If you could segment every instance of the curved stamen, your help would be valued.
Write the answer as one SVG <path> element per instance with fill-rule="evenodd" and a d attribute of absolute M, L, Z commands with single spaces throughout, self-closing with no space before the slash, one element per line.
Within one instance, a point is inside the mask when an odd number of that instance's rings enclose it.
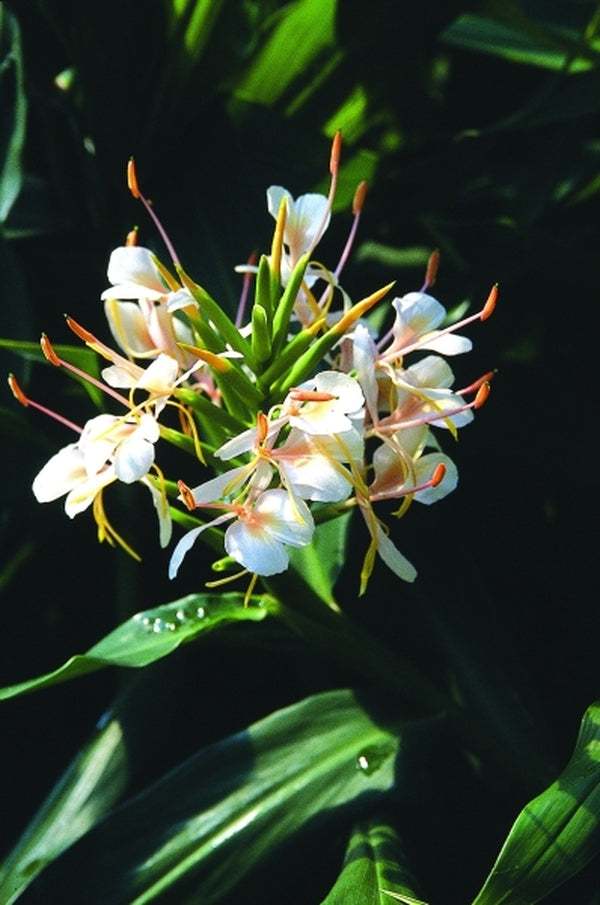
<path fill-rule="evenodd" d="M 164 242 L 173 262 L 176 267 L 180 267 L 181 263 L 177 254 L 160 220 L 154 211 L 151 203 L 141 192 L 137 180 L 134 161 L 132 157 L 128 162 L 127 173 L 127 178 L 128 186 L 134 198 L 140 200 L 153 221 Z"/>

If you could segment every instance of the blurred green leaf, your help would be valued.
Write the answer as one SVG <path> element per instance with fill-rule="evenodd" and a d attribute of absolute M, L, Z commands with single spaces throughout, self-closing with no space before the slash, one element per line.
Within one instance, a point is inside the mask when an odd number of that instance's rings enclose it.
<path fill-rule="evenodd" d="M 108 666 L 143 667 L 171 653 L 182 644 L 225 624 L 242 621 L 262 621 L 276 606 L 276 602 L 269 598 L 253 598 L 248 606 L 244 606 L 244 595 L 239 593 L 191 595 L 171 603 L 138 613 L 125 622 L 82 655 L 75 655 L 59 668 L 48 674 L 0 689 L 0 701 L 75 678 Z"/>
<path fill-rule="evenodd" d="M 25 136 L 27 105 L 24 89 L 22 53 L 19 28 L 16 20 L 5 5 L 0 4 L 0 91 L 2 98 L 2 107 L 0 113 L 0 224 L 4 224 L 20 191 L 22 179 L 21 159 Z"/>
<path fill-rule="evenodd" d="M 578 872 L 600 852 L 600 703 L 591 706 L 584 715 L 573 755 L 564 771 L 547 790 L 527 804 L 516 820 L 484 885 L 472 905 L 533 905 Z"/>
<path fill-rule="evenodd" d="M 390 905 L 391 898 L 410 905 L 425 905 L 415 895 L 412 875 L 405 865 L 406 860 L 400 840 L 395 830 L 383 821 L 372 819 L 355 826 L 347 848 L 342 870 L 331 891 L 323 901 L 322 905 Z"/>
<path fill-rule="evenodd" d="M 112 718 L 100 729 L 72 762 L 28 827 L 16 846 L 0 869 L 0 900 L 6 905 L 11 905 L 42 870 L 86 832 L 108 811 L 121 794 L 125 786 L 128 770 L 127 753 L 119 720 Z"/>
<path fill-rule="evenodd" d="M 379 800 L 392 788 L 399 763 L 421 745 L 421 724 L 404 726 L 399 735 L 363 708 L 350 690 L 337 690 L 316 695 L 276 712 L 243 731 L 201 750 L 176 770 L 116 810 L 47 869 L 42 879 L 46 901 L 62 901 L 65 897 L 91 905 L 140 905 L 151 902 L 175 902 L 184 905 L 215 903 L 240 883 L 267 854 L 271 854 L 300 830 L 319 822 L 339 821 Z"/>
<path fill-rule="evenodd" d="M 568 66 L 568 72 L 579 72 L 596 66 L 600 60 L 600 40 L 592 39 L 582 44 L 580 32 L 555 26 L 551 23 L 537 22 L 527 16 L 518 4 L 504 1 L 488 3 L 484 14 L 468 13 L 460 15 L 440 36 L 442 41 L 452 45 L 500 57 L 512 62 L 535 66 L 550 70 L 562 70 Z"/>
<path fill-rule="evenodd" d="M 182 29 L 182 33 L 178 37 L 178 41 L 184 46 L 190 65 L 201 56 L 219 16 L 225 0 L 172 0 L 172 9 L 174 17 Z"/>
<path fill-rule="evenodd" d="M 330 65 L 339 55 L 336 51 L 335 21 L 337 0 L 297 0 L 284 5 L 270 23 L 271 31 L 263 47 L 254 57 L 247 71 L 235 88 L 234 95 L 244 101 L 270 106 L 276 103 L 300 75 L 305 77 L 313 71 L 318 81 L 323 77 L 320 67 L 328 60 Z M 303 95 L 307 97 L 306 81 L 303 86 Z"/>

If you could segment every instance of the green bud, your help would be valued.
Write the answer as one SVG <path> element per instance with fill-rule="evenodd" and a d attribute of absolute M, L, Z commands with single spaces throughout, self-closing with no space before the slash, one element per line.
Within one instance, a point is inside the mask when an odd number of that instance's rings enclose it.
<path fill-rule="evenodd" d="M 269 321 L 267 313 L 262 305 L 255 303 L 252 310 L 252 352 L 256 360 L 259 365 L 270 360 L 272 350 L 271 333 Z"/>

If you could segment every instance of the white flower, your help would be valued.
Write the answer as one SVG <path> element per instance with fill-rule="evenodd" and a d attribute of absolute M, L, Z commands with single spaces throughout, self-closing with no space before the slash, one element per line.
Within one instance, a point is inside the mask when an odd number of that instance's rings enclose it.
<path fill-rule="evenodd" d="M 446 310 L 434 297 L 422 292 L 411 292 L 400 298 L 393 299 L 392 305 L 397 313 L 393 327 L 393 341 L 384 354 L 387 360 L 402 356 L 415 347 L 432 350 L 447 355 L 455 355 L 470 351 L 472 347 L 471 341 L 466 337 L 456 335 L 451 331 L 440 331 L 436 329 L 443 321 L 446 316 Z"/>
<path fill-rule="evenodd" d="M 323 371 L 289 392 L 282 406 L 282 415 L 286 415 L 290 425 L 310 434 L 317 435 L 331 435 L 343 433 L 354 428 L 355 423 L 362 415 L 362 408 L 364 401 L 362 390 L 357 380 L 349 375 L 334 371 Z"/>
<path fill-rule="evenodd" d="M 315 248 L 329 224 L 330 218 L 329 202 L 326 196 L 315 193 L 309 193 L 294 199 L 289 191 L 280 186 L 271 186 L 267 191 L 267 201 L 268 209 L 272 216 L 277 219 L 282 201 L 285 199 L 287 210 L 284 232 L 284 261 L 288 272 L 284 275 L 287 278 L 303 255 Z M 283 279 L 284 285 L 287 280 Z"/>
<path fill-rule="evenodd" d="M 227 553 L 246 569 L 259 575 L 268 576 L 284 571 L 290 562 L 285 546 L 301 547 L 310 543 L 314 530 L 314 522 L 308 506 L 301 500 L 293 500 L 284 489 L 272 489 L 260 493 L 254 501 L 238 505 L 222 505 L 229 510 L 206 524 L 193 529 L 182 537 L 173 552 L 169 566 L 169 578 L 175 577 L 183 559 L 200 534 L 209 527 L 213 527 L 227 520 L 236 519 L 226 530 L 224 542 Z"/>
<path fill-rule="evenodd" d="M 97 471 L 89 472 L 86 466 L 84 451 L 75 444 L 69 444 L 54 455 L 41 470 L 33 481 L 32 490 L 38 502 L 50 502 L 66 495 L 65 512 L 71 518 L 88 508 L 101 490 L 117 479 L 113 465 L 101 466 Z"/>
<path fill-rule="evenodd" d="M 160 433 L 158 424 L 155 418 L 149 414 L 143 412 L 137 419 L 131 418 L 123 419 L 107 414 L 97 416 L 86 423 L 77 446 L 83 452 L 85 465 L 88 474 L 98 473 L 108 460 L 113 462 L 117 478 L 125 483 L 133 483 L 146 475 L 154 462 L 154 445 L 159 438 Z"/>
<path fill-rule="evenodd" d="M 187 323 L 173 315 L 176 311 L 197 306 L 191 294 L 158 266 L 156 258 L 147 248 L 135 246 L 122 246 L 112 252 L 109 260 L 108 277 L 113 286 L 100 295 L 105 302 L 105 313 L 114 339 L 127 354 L 133 357 L 150 357 L 165 351 L 187 368 L 191 365 L 190 355 L 180 348 L 179 343 L 193 343 L 193 334 Z M 171 284 L 166 283 L 168 276 Z"/>
<path fill-rule="evenodd" d="M 159 437 L 159 428 L 155 418 L 143 412 L 137 419 L 121 419 L 109 414 L 99 415 L 87 422 L 77 443 L 70 444 L 51 457 L 35 478 L 32 488 L 38 502 L 50 502 L 66 495 L 65 512 L 71 518 L 84 511 L 98 500 L 105 487 L 117 480 L 128 484 L 139 481 L 150 490 L 158 518 L 161 546 L 166 546 L 171 536 L 171 521 L 165 494 L 156 489 L 147 476 L 154 462 L 154 445 Z M 119 537 L 108 525 L 101 506 L 94 513 L 101 531 L 114 538 Z"/>
<path fill-rule="evenodd" d="M 196 304 L 189 291 L 181 286 L 169 288 L 155 257 L 149 249 L 139 246 L 122 246 L 112 251 L 109 261 L 107 273 L 108 279 L 112 286 L 101 294 L 101 300 L 111 299 L 130 300 L 146 299 L 153 301 L 166 302 L 167 309 L 172 312 L 181 308 Z"/>
<path fill-rule="evenodd" d="M 369 496 L 372 501 L 378 499 L 392 499 L 410 495 L 417 501 L 429 505 L 444 497 L 455 489 L 458 481 L 458 472 L 454 463 L 446 454 L 436 451 L 423 454 L 429 442 L 429 432 L 426 426 L 419 426 L 414 428 L 400 431 L 375 450 L 373 457 L 374 479 L 369 488 Z M 440 464 L 444 466 L 444 474 L 440 481 L 432 486 L 425 486 Z"/>

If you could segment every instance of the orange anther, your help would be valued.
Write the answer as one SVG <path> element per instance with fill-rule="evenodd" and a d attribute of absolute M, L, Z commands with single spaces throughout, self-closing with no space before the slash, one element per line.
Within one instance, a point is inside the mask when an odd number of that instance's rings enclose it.
<path fill-rule="evenodd" d="M 42 334 L 40 341 L 40 346 L 45 357 L 49 362 L 55 366 L 60 367 L 62 363 L 58 356 L 56 354 L 46 334 Z"/>
<path fill-rule="evenodd" d="M 23 392 L 18 383 L 13 373 L 8 374 L 8 384 L 14 396 L 17 400 L 21 404 L 26 407 L 29 405 L 29 401 Z"/>
<path fill-rule="evenodd" d="M 493 312 L 497 302 L 498 294 L 498 284 L 495 284 L 492 288 L 480 315 L 480 320 L 483 321 L 490 317 Z"/>
<path fill-rule="evenodd" d="M 436 249 L 429 256 L 426 269 L 425 280 L 425 286 L 428 288 L 435 284 L 440 261 L 440 252 Z"/>
<path fill-rule="evenodd" d="M 141 195 L 138 185 L 133 157 L 129 159 L 127 167 L 127 181 L 128 187 L 134 198 L 138 199 Z"/>
<path fill-rule="evenodd" d="M 182 481 L 180 480 L 177 482 L 180 493 L 180 497 L 183 502 L 190 511 L 194 510 L 196 507 L 196 502 L 192 490 Z"/>
<path fill-rule="evenodd" d="M 300 402 L 326 402 L 338 398 L 334 395 L 323 391 L 312 391 L 299 388 L 292 388 L 289 392 L 289 397 L 295 401 Z"/>
<path fill-rule="evenodd" d="M 259 444 L 264 442 L 267 437 L 268 433 L 268 427 L 269 423 L 268 419 L 263 412 L 258 412 L 257 417 L 257 439 Z"/>
<path fill-rule="evenodd" d="M 487 381 L 479 387 L 473 403 L 473 408 L 477 409 L 481 407 L 486 401 L 489 396 L 490 392 L 490 385 Z"/>
<path fill-rule="evenodd" d="M 440 461 L 434 470 L 434 471 L 430 480 L 430 487 L 436 487 L 440 484 L 444 477 L 446 473 L 446 465 Z"/>
<path fill-rule="evenodd" d="M 341 132 L 339 129 L 335 135 L 332 144 L 330 159 L 330 172 L 332 175 L 337 174 L 339 167 L 341 153 L 342 137 Z"/>
<path fill-rule="evenodd" d="M 365 199 L 368 187 L 368 182 L 364 180 L 359 183 L 356 189 L 353 200 L 352 211 L 354 216 L 361 212 Z"/>
<path fill-rule="evenodd" d="M 138 233 L 138 228 L 136 225 L 132 230 L 128 232 L 125 242 L 125 247 L 132 247 L 137 245 Z"/>
<path fill-rule="evenodd" d="M 67 326 L 83 341 L 87 343 L 97 343 L 98 341 L 95 336 L 68 315 L 65 315 Z"/>

